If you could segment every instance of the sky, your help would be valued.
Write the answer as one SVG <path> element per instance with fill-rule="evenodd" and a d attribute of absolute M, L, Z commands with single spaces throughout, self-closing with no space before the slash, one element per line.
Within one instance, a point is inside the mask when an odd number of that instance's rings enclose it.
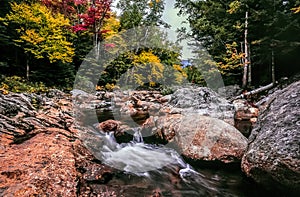
<path fill-rule="evenodd" d="M 163 18 L 164 21 L 171 25 L 171 29 L 170 38 L 171 41 L 176 41 L 177 39 L 177 33 L 175 33 L 177 29 L 181 27 L 186 27 L 188 30 L 188 24 L 183 24 L 184 21 L 186 21 L 186 18 L 181 16 L 180 18 L 177 14 L 179 10 L 174 8 L 174 6 L 175 0 L 165 0 L 165 9 L 164 13 Z M 191 53 L 188 47 L 186 39 L 179 44 L 183 47 L 182 54 L 182 59 L 187 59 L 191 58 Z"/>
<path fill-rule="evenodd" d="M 172 26 L 169 31 L 168 29 L 168 36 L 169 40 L 174 42 L 177 40 L 177 36 L 176 29 L 177 29 L 184 26 L 188 28 L 188 25 L 186 24 L 182 24 L 182 22 L 186 20 L 185 17 L 181 17 L 177 16 L 178 10 L 179 9 L 175 9 L 174 6 L 175 0 L 165 0 L 165 10 L 163 16 L 163 20 Z M 187 41 L 183 41 L 179 44 L 181 45 L 183 49 L 182 51 L 182 55 L 181 59 L 187 59 L 191 58 L 191 52 L 188 47 L 187 45 Z M 119 13 L 120 12 L 116 9 L 114 9 L 115 5 L 117 4 L 118 0 L 114 0 L 113 3 L 113 10 L 117 12 L 118 15 Z"/>

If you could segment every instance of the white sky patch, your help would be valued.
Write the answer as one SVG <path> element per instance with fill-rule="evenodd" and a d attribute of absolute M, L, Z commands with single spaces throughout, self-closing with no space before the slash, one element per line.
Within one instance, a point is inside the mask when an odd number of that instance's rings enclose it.
<path fill-rule="evenodd" d="M 168 31 L 168 37 L 170 41 L 175 42 L 177 41 L 177 35 L 176 31 L 178 28 L 185 27 L 189 30 L 189 28 L 188 24 L 183 24 L 184 21 L 186 21 L 186 17 L 179 17 L 177 14 L 179 10 L 174 8 L 175 0 L 165 0 L 165 9 L 162 17 L 165 22 L 171 25 L 170 31 Z M 188 40 L 184 40 L 180 42 L 180 46 L 182 47 L 182 52 L 181 59 L 186 60 L 191 58 L 192 57 L 192 53 L 188 46 Z M 120 15 L 121 11 L 116 8 L 116 6 L 118 2 L 118 0 L 114 0 L 112 4 L 112 10 L 118 14 L 116 15 Z"/>
<path fill-rule="evenodd" d="M 113 12 L 116 12 L 117 14 L 117 16 L 119 16 L 121 12 L 120 10 L 116 8 L 117 4 L 119 0 L 113 0 L 112 3 L 111 7 Z"/>
<path fill-rule="evenodd" d="M 165 0 L 165 8 L 163 16 L 163 20 L 167 23 L 171 25 L 171 30 L 169 34 L 169 39 L 174 42 L 176 42 L 177 38 L 177 33 L 175 33 L 178 28 L 185 27 L 188 29 L 189 29 L 189 27 L 187 23 L 182 23 L 186 21 L 186 17 L 178 16 L 177 14 L 179 10 L 174 8 L 175 0 Z M 182 40 L 184 41 L 180 42 L 180 46 L 182 47 L 182 52 L 181 59 L 186 60 L 191 58 L 192 56 L 191 50 L 189 49 L 187 40 Z"/>

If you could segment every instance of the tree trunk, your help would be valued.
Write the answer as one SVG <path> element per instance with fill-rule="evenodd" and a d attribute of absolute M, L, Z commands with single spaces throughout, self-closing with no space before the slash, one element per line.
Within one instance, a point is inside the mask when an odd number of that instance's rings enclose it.
<path fill-rule="evenodd" d="M 249 61 L 248 58 L 248 45 L 247 47 L 248 43 L 247 41 L 248 29 L 248 13 L 246 10 L 245 19 L 245 25 L 244 42 L 244 50 L 245 54 L 244 61 L 244 67 L 243 76 L 242 85 L 244 89 L 247 85 L 248 66 Z"/>
<path fill-rule="evenodd" d="M 26 61 L 26 78 L 28 82 L 30 77 L 30 72 L 29 59 L 28 55 L 27 54 Z"/>
<path fill-rule="evenodd" d="M 272 60 L 271 67 L 272 79 L 272 83 L 275 84 L 275 64 L 274 55 L 274 51 L 272 48 L 272 56 L 271 54 L 272 58 L 271 56 Z"/>
<path fill-rule="evenodd" d="M 251 61 L 250 57 L 251 55 L 250 44 L 248 44 L 248 58 L 249 62 L 248 67 L 248 85 L 251 86 L 252 80 L 252 72 Z"/>

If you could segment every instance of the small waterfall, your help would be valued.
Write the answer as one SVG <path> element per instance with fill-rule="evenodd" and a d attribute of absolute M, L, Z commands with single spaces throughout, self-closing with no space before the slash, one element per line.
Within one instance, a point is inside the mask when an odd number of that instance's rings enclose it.
<path fill-rule="evenodd" d="M 134 128 L 133 131 L 134 129 L 133 142 L 139 143 L 143 143 L 144 142 L 143 139 L 142 135 L 140 131 L 142 129 L 138 128 Z"/>
<path fill-rule="evenodd" d="M 100 151 L 101 159 L 104 163 L 119 170 L 135 174 L 139 176 L 143 176 L 150 171 L 154 171 L 159 170 L 165 167 L 179 166 L 181 170 L 182 168 L 192 173 L 196 171 L 191 170 L 178 153 L 174 150 L 163 146 L 147 144 L 144 143 L 140 128 L 134 128 L 133 130 L 134 132 L 132 141 L 128 143 L 124 143 L 120 144 L 117 143 L 113 132 L 107 133 L 103 133 L 98 137 L 101 137 L 103 145 Z"/>
<path fill-rule="evenodd" d="M 234 178 L 227 178 L 221 174 L 216 176 L 213 172 L 201 171 L 193 169 L 193 167 L 186 163 L 176 150 L 162 145 L 154 145 L 144 143 L 141 128 L 133 128 L 132 141 L 120 144 L 115 141 L 114 132 L 105 133 L 103 132 L 88 132 L 85 139 L 85 143 L 97 158 L 106 164 L 123 172 L 121 177 L 119 176 L 116 183 L 120 183 L 119 180 L 126 185 L 127 190 L 125 191 L 132 196 L 147 196 L 152 189 L 150 188 L 159 188 L 171 196 L 175 196 L 178 194 L 185 196 L 239 196 L 238 190 L 234 195 L 231 190 L 236 190 L 237 186 L 239 186 L 240 177 Z M 146 185 L 148 189 L 144 189 Z M 141 185 L 141 181 L 144 183 Z"/>

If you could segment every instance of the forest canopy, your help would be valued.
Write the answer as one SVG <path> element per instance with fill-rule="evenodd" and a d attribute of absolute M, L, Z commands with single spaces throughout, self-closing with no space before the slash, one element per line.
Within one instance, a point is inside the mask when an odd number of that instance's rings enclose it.
<path fill-rule="evenodd" d="M 181 57 L 182 50 L 176 44 L 176 40 L 167 43 L 164 31 L 153 33 L 153 43 L 160 41 L 162 48 L 140 48 L 132 51 L 123 34 L 130 29 L 154 26 L 168 29 L 170 25 L 162 18 L 165 8 L 165 0 L 120 0 L 116 2 L 109 0 L 3 0 L 0 13 L 0 70 L 2 81 L 7 77 L 17 76 L 21 78 L 31 83 L 40 82 L 65 89 L 72 88 L 77 70 L 80 66 L 89 52 L 95 47 L 114 53 L 128 49 L 126 53 L 120 54 L 101 71 L 99 69 L 99 80 L 96 88 L 103 89 L 109 89 L 114 87 L 122 75 L 131 69 L 132 75 L 127 77 L 141 85 L 158 86 L 156 82 L 168 77 L 175 79 L 179 83 L 184 79 L 192 83 L 205 84 L 202 74 L 198 68 L 204 65 L 186 65 Z M 231 84 L 237 84 L 242 85 L 242 78 L 246 76 L 246 87 L 258 86 L 266 84 L 272 81 L 272 67 L 277 80 L 281 77 L 292 75 L 299 71 L 300 65 L 299 57 L 300 51 L 300 0 L 264 0 L 260 1 L 248 0 L 175 0 L 175 7 L 179 10 L 178 15 L 186 16 L 189 28 L 177 28 L 181 39 L 187 39 L 195 54 L 199 53 L 197 58 L 201 58 L 201 50 L 205 49 L 213 60 L 209 62 L 213 69 L 208 72 L 220 72 L 226 85 Z M 150 70 L 144 80 L 138 73 L 138 68 Z M 176 70 L 176 73 L 164 74 L 171 69 Z M 105 48 L 98 47 L 105 42 Z M 115 13 L 116 7 L 120 12 Z"/>

